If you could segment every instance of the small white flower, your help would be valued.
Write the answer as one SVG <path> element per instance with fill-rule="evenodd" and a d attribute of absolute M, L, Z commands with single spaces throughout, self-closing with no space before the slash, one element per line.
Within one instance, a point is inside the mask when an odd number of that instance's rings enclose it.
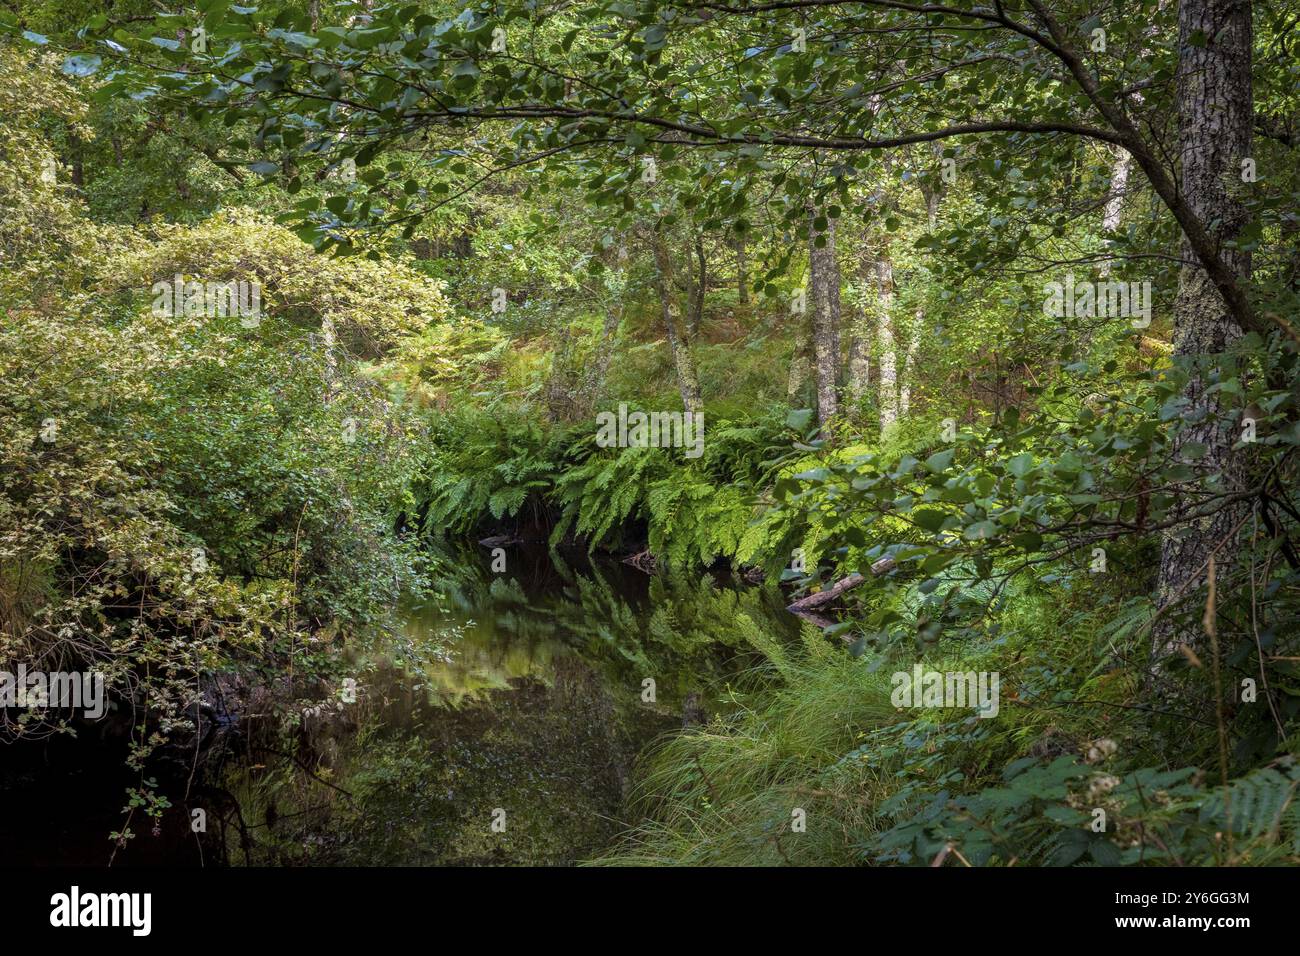
<path fill-rule="evenodd" d="M 1087 763 L 1092 764 L 1098 763 L 1114 755 L 1118 748 L 1114 740 L 1106 738 L 1100 738 L 1091 742 L 1088 746 L 1085 759 Z"/>

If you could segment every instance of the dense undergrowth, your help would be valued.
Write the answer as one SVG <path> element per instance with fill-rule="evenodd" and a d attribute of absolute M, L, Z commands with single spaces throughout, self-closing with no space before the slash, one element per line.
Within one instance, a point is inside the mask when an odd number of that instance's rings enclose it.
<path fill-rule="evenodd" d="M 429 493 L 428 525 L 464 529 L 514 527 L 507 518 L 540 522 L 553 540 L 575 531 L 594 549 L 648 549 L 668 568 L 694 568 L 720 559 L 736 567 L 758 566 L 796 587 L 813 589 L 889 555 L 896 568 L 855 592 L 830 627 L 805 626 L 800 642 L 785 646 L 739 614 L 734 627 L 766 661 L 729 695 L 717 721 L 666 740 L 644 757 L 627 818 L 641 819 L 600 864 L 1218 865 L 1295 863 L 1300 851 L 1294 733 L 1297 706 L 1286 662 L 1267 665 L 1276 701 L 1268 704 L 1242 689 L 1260 679 L 1260 650 L 1289 646 L 1285 596 L 1252 629 L 1231 606 L 1219 610 L 1245 627 L 1226 641 L 1219 662 L 1191 659 L 1174 694 L 1151 690 L 1151 541 L 1109 541 L 1100 567 L 1092 550 L 1066 547 L 1046 563 L 1033 557 L 1056 550 L 1041 531 L 1106 487 L 1146 473 L 1164 435 L 1136 425 L 1129 402 L 1107 406 L 1095 377 L 1084 392 L 1065 387 L 1039 400 L 1049 413 L 1018 423 L 1020 450 L 1003 436 L 1006 458 L 987 469 L 988 435 L 978 422 L 964 426 L 955 444 L 935 441 L 936 423 L 916 422 L 882 442 L 843 433 L 832 447 L 801 431 L 808 417 L 796 413 L 718 424 L 697 463 L 658 449 L 595 449 L 589 426 L 549 427 L 469 415 L 431 438 L 440 482 Z M 891 675 L 918 665 L 937 672 L 999 672 L 1002 704 L 996 720 L 942 707 L 905 711 L 893 703 Z M 1169 390 L 1167 370 L 1143 387 L 1157 407 Z M 1108 467 L 1093 473 L 1099 447 Z"/>
<path fill-rule="evenodd" d="M 890 655 L 845 653 L 809 627 L 800 646 L 771 650 L 772 664 L 754 679 L 776 684 L 774 692 L 745 699 L 734 716 L 667 742 L 647 758 L 635 802 L 648 821 L 632 830 L 600 864 L 675 865 L 971 865 L 1267 865 L 1295 861 L 1300 849 L 1300 815 L 1294 801 L 1300 770 L 1288 755 L 1267 761 L 1219 787 L 1213 725 L 1184 733 L 1176 746 L 1139 701 L 1142 670 L 1122 664 L 1117 655 L 1142 656 L 1143 637 L 1132 608 L 1117 628 L 1110 616 L 1089 608 L 1103 595 L 1054 589 L 1015 597 L 999 616 L 998 637 L 967 643 L 941 642 L 923 661 L 938 671 L 1001 669 L 1002 709 L 994 721 L 934 708 L 906 715 L 891 704 Z M 791 827 L 797 815 L 807 829 Z"/>
<path fill-rule="evenodd" d="M 130 806 L 156 818 L 164 806 L 155 795 L 151 758 L 166 748 L 190 747 L 212 729 L 214 686 L 229 680 L 274 683 L 295 666 L 302 682 L 294 692 L 332 693 L 343 646 L 390 625 L 398 598 L 425 586 L 420 551 L 395 533 L 396 516 L 408 502 L 419 421 L 358 370 L 357 361 L 447 311 L 438 285 L 396 262 L 311 263 L 311 250 L 290 232 L 246 207 L 233 207 L 193 224 L 153 222 L 110 228 L 95 220 L 74 190 L 41 175 L 54 119 L 78 124 L 86 109 L 46 59 L 0 46 L 6 115 L 0 201 L 9 211 L 0 227 L 5 262 L 0 291 L 0 658 L 35 670 L 99 672 L 128 742 L 124 759 L 142 775 Z M 259 313 L 208 315 L 201 309 L 159 309 L 156 284 L 257 282 L 262 292 Z M 83 720 L 66 709 L 3 710 L 5 735 L 19 741 L 86 729 Z M 124 842 L 135 834 L 129 819 L 117 836 Z"/>
<path fill-rule="evenodd" d="M 521 608 L 507 625 L 597 647 L 624 693 L 645 673 L 712 669 L 712 651 L 757 662 L 700 724 L 665 737 L 641 757 L 628 805 L 590 804 L 629 825 L 609 850 L 583 825 L 580 846 L 601 864 L 1203 865 L 1300 863 L 1300 558 L 1296 554 L 1296 348 L 1268 325 L 1231 339 L 1208 366 L 1174 353 L 1175 226 L 1148 191 L 1116 196 L 1114 157 L 1060 143 L 963 158 L 980 175 L 939 182 L 928 154 L 901 153 L 857 179 L 808 156 L 763 160 L 765 205 L 746 208 L 732 162 L 706 152 L 664 163 L 661 181 L 635 179 L 648 139 L 637 132 L 612 166 L 513 171 L 479 196 L 464 195 L 466 149 L 391 149 L 352 135 L 316 141 L 264 102 L 211 85 L 189 112 L 172 112 L 195 75 L 164 64 L 165 98 L 147 75 L 92 79 L 97 64 L 47 55 L 4 38 L 0 52 L 0 660 L 102 671 L 130 737 L 127 760 L 141 775 L 119 842 L 137 809 L 155 819 L 167 809 L 146 773 L 158 752 L 206 737 L 224 689 L 252 690 L 282 722 L 268 736 L 288 747 L 413 593 L 457 600 L 458 570 L 429 558 L 434 539 L 494 536 L 628 557 L 655 574 L 644 616 L 592 582 L 572 582 L 577 598 L 541 618 L 501 580 L 490 585 Z M 419 742 L 388 739 L 375 712 L 357 742 L 386 752 L 380 771 L 356 770 L 360 806 L 340 810 L 363 855 L 430 838 L 430 821 L 466 826 L 452 859 L 491 862 L 477 819 L 425 782 Z M 1042 265 L 1094 261 L 1157 285 L 1156 321 L 1067 322 L 1042 307 Z M 1257 249 L 1257 312 L 1296 314 L 1294 221 L 1268 217 L 1294 205 L 1285 158 L 1269 155 L 1259 221 L 1239 240 Z M 284 75 L 352 39 L 357 57 L 388 55 L 378 33 L 335 24 L 326 45 L 303 41 L 304 11 L 215 6 L 209 14 L 255 51 L 264 43 L 301 46 Z M 679 448 L 599 446 L 596 413 L 696 408 L 706 424 L 698 458 Z M 999 675 L 997 714 L 895 701 L 899 677 L 915 670 Z M 255 283 L 262 297 L 259 316 L 158 313 L 152 289 L 167 283 Z M 1160 604 L 1161 548 L 1216 521 L 1210 507 L 1234 517 L 1227 548 Z M 786 639 L 755 623 L 756 603 L 812 595 L 853 574 L 863 578 Z M 79 732 L 77 720 L 39 710 L 3 710 L 7 738 Z M 430 814 L 375 837 L 365 810 L 418 790 Z M 587 709 L 595 729 L 566 739 L 572 752 L 613 744 L 598 726 L 629 697 Z M 765 579 L 762 595 L 712 588 L 706 569 Z M 186 57 L 180 42 L 122 32 L 142 56 Z M 312 862 L 307 828 L 275 848 L 277 861 Z M 510 728 L 565 724 L 540 698 Z M 1117 205 L 1126 226 L 1085 223 L 1070 210 Z M 296 764 L 269 775 L 287 791 L 320 783 Z M 41 30 L 68 26 L 54 0 L 27 12 Z M 488 35 L 470 12 L 455 12 L 440 33 Z M 669 606 L 663 581 L 692 579 L 691 607 Z M 382 79 L 374 123 L 402 113 Z M 346 72 L 313 62 L 305 81 L 340 84 Z M 844 342 L 810 321 L 830 315 L 831 286 Z M 535 753 L 519 748 L 521 801 Z M 575 695 L 594 687 L 592 673 L 570 674 Z M 405 229 L 366 231 L 390 213 Z"/>

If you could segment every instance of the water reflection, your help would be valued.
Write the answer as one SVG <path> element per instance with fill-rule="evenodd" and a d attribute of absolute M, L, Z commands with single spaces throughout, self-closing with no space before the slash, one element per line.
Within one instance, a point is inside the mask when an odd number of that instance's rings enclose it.
<path fill-rule="evenodd" d="M 310 715 L 274 749 L 290 749 L 298 762 L 232 760 L 224 773 L 225 787 L 241 804 L 243 833 L 227 834 L 225 851 L 232 863 L 482 864 L 564 864 L 597 854 L 629 823 L 622 815 L 637 756 L 654 737 L 701 719 L 721 705 L 728 680 L 760 659 L 735 621 L 744 613 L 773 640 L 791 639 L 798 626 L 784 611 L 779 593 L 708 574 L 651 576 L 617 563 L 592 564 L 535 551 L 511 549 L 505 573 L 492 574 L 490 551 L 472 548 L 440 554 L 440 599 L 406 609 L 404 633 L 360 658 L 361 693 L 355 706 Z"/>
<path fill-rule="evenodd" d="M 751 642 L 792 640 L 798 631 L 778 592 L 710 574 L 652 576 L 616 562 L 589 563 L 584 557 L 511 547 L 505 573 L 492 573 L 490 551 L 473 545 L 437 554 L 437 598 L 403 608 L 401 629 L 346 652 L 356 684 L 355 702 L 344 702 L 338 684 L 307 687 L 275 672 L 266 684 L 231 688 L 231 706 L 198 777 L 192 776 L 193 752 L 178 754 L 174 775 L 159 765 L 160 787 L 172 801 L 154 833 L 145 830 L 120 853 L 118 862 L 290 865 L 371 864 L 566 864 L 601 853 L 631 821 L 623 817 L 637 757 L 659 735 L 678 732 L 724 707 L 730 681 L 761 660 Z M 106 780 L 102 802 L 80 793 L 81 805 L 103 803 L 103 815 L 81 813 L 85 834 L 60 840 L 70 862 L 105 863 L 125 784 Z M 190 831 L 195 808 L 206 814 L 206 832 Z M 13 786 L 31 796 L 17 775 Z M 743 615 L 756 626 L 736 626 Z"/>

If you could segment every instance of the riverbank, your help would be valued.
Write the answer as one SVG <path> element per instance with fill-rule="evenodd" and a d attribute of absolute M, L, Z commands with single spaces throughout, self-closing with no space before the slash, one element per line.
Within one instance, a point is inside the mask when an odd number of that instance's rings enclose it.
<path fill-rule="evenodd" d="M 403 606 L 399 630 L 349 653 L 339 688 L 327 698 L 311 697 L 306 686 L 247 694 L 238 714 L 196 763 L 192 777 L 172 761 L 151 767 L 168 807 L 160 813 L 157 834 L 149 827 L 117 851 L 119 863 L 152 864 L 572 864 L 606 852 L 634 820 L 627 805 L 642 756 L 654 742 L 701 723 L 729 706 L 729 687 L 764 659 L 731 625 L 737 612 L 760 622 L 771 641 L 790 641 L 797 627 L 777 590 L 755 588 L 727 575 L 652 576 L 621 562 L 512 546 L 505 571 L 493 571 L 492 553 L 471 543 L 439 554 L 444 575 L 433 582 L 439 597 Z M 134 781 L 117 763 L 117 774 L 97 778 L 75 798 L 85 811 L 69 826 L 59 826 L 60 811 L 34 824 L 32 841 L 12 848 L 15 856 L 41 861 L 51 841 L 61 846 L 60 862 L 104 864 L 115 850 L 107 835 L 120 828 L 124 789 Z M 44 806 L 66 806 L 67 768 L 81 764 L 69 754 L 68 762 L 7 782 L 14 793 Z M 198 834 L 185 825 L 200 810 L 206 829 Z M 99 760 L 121 759 L 114 751 L 101 751 Z"/>

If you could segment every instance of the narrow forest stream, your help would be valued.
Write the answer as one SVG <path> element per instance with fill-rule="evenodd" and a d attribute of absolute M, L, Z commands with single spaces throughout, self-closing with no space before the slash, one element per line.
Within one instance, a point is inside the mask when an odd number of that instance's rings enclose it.
<path fill-rule="evenodd" d="M 137 813 L 132 828 L 136 835 L 118 850 L 116 863 L 195 862 L 241 864 L 568 864 L 610 848 L 633 814 L 628 802 L 637 760 L 659 735 L 676 732 L 726 707 L 737 676 L 761 661 L 752 641 L 789 640 L 798 630 L 776 590 L 748 586 L 727 575 L 650 575 L 622 563 L 511 547 L 508 572 L 492 573 L 487 550 L 473 545 L 442 556 L 436 598 L 405 608 L 403 633 L 388 637 L 355 660 L 356 702 L 338 694 L 317 711 L 308 699 L 263 720 L 264 707 L 251 707 L 209 752 L 198 775 L 161 784 L 173 805 L 162 812 L 156 831 Z M 60 845 L 64 862 L 105 862 L 133 781 L 110 763 L 68 779 L 72 757 L 56 747 L 45 765 L 5 775 L 0 797 L 32 803 L 35 789 L 46 814 L 10 852 L 31 861 L 48 858 L 50 845 Z M 207 831 L 201 844 L 187 823 L 195 808 L 204 809 Z M 742 614 L 755 624 L 749 631 L 736 625 Z M 67 788 L 80 788 L 73 813 Z M 86 788 L 97 794 L 87 813 Z"/>

